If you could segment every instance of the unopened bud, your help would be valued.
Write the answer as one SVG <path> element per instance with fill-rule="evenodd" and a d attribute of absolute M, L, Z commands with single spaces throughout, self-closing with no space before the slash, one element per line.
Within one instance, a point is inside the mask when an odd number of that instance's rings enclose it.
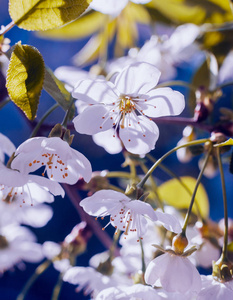
<path fill-rule="evenodd" d="M 183 254 L 184 250 L 187 246 L 188 245 L 188 241 L 185 235 L 185 233 L 181 232 L 183 233 L 181 233 L 173 238 L 172 245 L 172 247 L 177 254 Z"/>
<path fill-rule="evenodd" d="M 79 255 L 85 251 L 87 243 L 92 234 L 92 233 L 89 227 L 86 223 L 87 222 L 81 222 L 81 223 L 77 225 L 74 227 L 69 235 L 67 235 L 63 243 L 62 244 L 63 251 L 71 255 L 75 256 Z"/>

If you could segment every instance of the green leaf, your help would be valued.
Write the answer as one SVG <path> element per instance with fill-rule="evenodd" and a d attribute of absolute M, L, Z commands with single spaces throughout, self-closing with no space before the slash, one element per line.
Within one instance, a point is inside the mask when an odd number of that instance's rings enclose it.
<path fill-rule="evenodd" d="M 71 95 L 66 89 L 63 82 L 60 81 L 48 67 L 46 67 L 45 70 L 45 75 L 43 87 L 48 94 L 49 94 L 66 112 L 69 107 L 71 102 L 73 99 Z M 70 115 L 72 117 L 71 115 L 74 115 L 74 107 L 73 110 Z"/>
<path fill-rule="evenodd" d="M 6 86 L 8 91 L 9 96 L 14 103 L 19 107 L 20 107 L 25 114 L 29 118 L 27 119 L 33 120 L 36 116 L 40 96 L 43 85 L 44 77 L 44 63 L 43 58 L 39 51 L 35 48 L 31 46 L 27 45 L 21 45 L 21 42 L 20 42 L 14 46 L 14 49 L 11 55 L 10 62 L 7 74 Z"/>
<path fill-rule="evenodd" d="M 107 15 L 102 14 L 96 11 L 92 11 L 86 14 L 85 14 L 80 18 L 62 27 L 42 32 L 39 32 L 38 35 L 43 38 L 55 39 L 62 40 L 73 40 L 82 38 L 87 37 L 91 35 L 100 30 L 105 26 L 106 22 L 108 19 Z"/>
<path fill-rule="evenodd" d="M 215 147 L 231 146 L 233 145 L 233 139 L 231 138 L 228 139 L 228 140 L 222 143 L 218 144 L 215 145 Z"/>
<path fill-rule="evenodd" d="M 191 196 L 185 188 L 180 184 L 178 180 L 174 179 L 171 179 L 158 187 L 158 193 L 161 199 L 165 201 L 165 203 L 174 207 L 178 209 L 188 209 L 191 200 Z M 198 188 L 193 208 L 193 212 L 197 215 L 197 205 L 202 217 L 207 218 L 209 214 L 209 204 L 208 197 L 204 188 L 201 183 Z M 191 177 L 181 177 L 182 182 L 188 187 L 191 193 L 193 192 L 196 183 L 196 179 Z"/>
<path fill-rule="evenodd" d="M 61 26 L 78 18 L 87 8 L 92 0 L 9 0 L 9 12 L 12 19 L 17 26 L 24 29 L 29 30 L 46 30 L 55 28 Z"/>
<path fill-rule="evenodd" d="M 227 0 L 162 0 L 152 0 L 146 4 L 150 13 L 152 18 L 155 20 L 163 22 L 176 24 L 191 23 L 202 25 L 203 23 L 207 23 L 220 24 L 226 22 L 232 21 L 233 17 L 229 1 Z"/>

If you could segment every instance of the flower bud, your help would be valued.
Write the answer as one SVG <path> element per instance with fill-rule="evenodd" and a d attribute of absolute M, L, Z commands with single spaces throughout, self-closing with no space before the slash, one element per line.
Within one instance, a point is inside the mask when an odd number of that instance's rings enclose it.
<path fill-rule="evenodd" d="M 173 238 L 172 245 L 172 247 L 177 254 L 181 254 L 183 253 L 185 248 L 187 247 L 188 243 L 188 241 L 186 237 L 185 233 L 181 232 L 183 233 L 181 233 Z"/>
<path fill-rule="evenodd" d="M 92 234 L 92 233 L 89 227 L 86 223 L 87 222 L 82 222 L 74 227 L 69 235 L 67 235 L 63 243 L 62 244 L 62 250 L 63 256 L 70 255 L 76 256 L 79 255 L 85 251 L 87 243 Z"/>
<path fill-rule="evenodd" d="M 219 282 L 224 282 L 228 281 L 232 279 L 232 272 L 233 266 L 231 262 L 228 259 L 221 256 L 217 262 L 213 262 L 213 269 L 212 276 L 216 278 Z"/>

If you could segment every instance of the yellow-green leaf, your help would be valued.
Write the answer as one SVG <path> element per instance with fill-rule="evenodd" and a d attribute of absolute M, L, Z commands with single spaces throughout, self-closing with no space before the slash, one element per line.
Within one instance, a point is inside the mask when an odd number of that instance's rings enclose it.
<path fill-rule="evenodd" d="M 53 73 L 50 69 L 46 67 L 45 71 L 45 75 L 43 87 L 48 94 L 66 111 L 69 107 L 73 99 L 71 95 L 66 89 L 63 82 L 60 81 Z M 73 113 L 71 113 L 72 117 L 73 117 L 75 110 L 73 107 Z"/>
<path fill-rule="evenodd" d="M 222 143 L 218 144 L 215 145 L 215 147 L 231 146 L 233 145 L 233 139 L 231 138 L 228 139 L 228 140 Z"/>
<path fill-rule="evenodd" d="M 218 23 L 218 24 L 226 22 L 233 20 L 233 16 L 230 5 L 229 0 L 162 0 L 152 0 L 146 5 L 149 9 L 150 13 L 156 17 L 159 17 L 158 21 L 166 21 L 167 20 L 175 24 L 188 23 L 202 24 L 205 23 Z"/>
<path fill-rule="evenodd" d="M 43 58 L 40 53 L 37 49 L 31 46 L 27 45 L 23 45 L 22 46 L 20 42 L 15 45 L 14 49 L 11 55 L 10 62 L 7 74 L 6 86 L 8 91 L 9 96 L 14 103 L 19 107 L 20 107 L 25 114 L 29 118 L 27 119 L 33 120 L 36 116 L 40 96 L 43 85 L 44 75 L 44 63 Z"/>
<path fill-rule="evenodd" d="M 105 26 L 107 20 L 107 16 L 98 12 L 92 12 L 84 15 L 78 19 L 60 28 L 53 29 L 38 33 L 40 37 L 45 38 L 55 39 L 68 40 L 80 39 L 81 38 L 87 37 L 96 32 Z"/>
<path fill-rule="evenodd" d="M 29 30 L 46 30 L 55 28 L 61 26 L 78 18 L 87 8 L 92 0 L 9 0 L 9 12 L 12 19 L 17 26 L 24 29 Z"/>
<path fill-rule="evenodd" d="M 159 186 L 158 191 L 158 195 L 159 193 L 161 199 L 166 203 L 178 209 L 188 209 L 190 203 L 191 197 L 190 193 L 180 184 L 178 180 L 172 179 Z M 197 205 L 199 210 L 202 217 L 207 218 L 209 215 L 209 204 L 208 197 L 204 188 L 202 184 L 200 184 L 195 198 L 195 202 L 193 208 L 193 213 L 198 214 Z M 181 177 L 182 182 L 188 187 L 191 193 L 193 192 L 196 183 L 196 179 L 191 177 Z"/>

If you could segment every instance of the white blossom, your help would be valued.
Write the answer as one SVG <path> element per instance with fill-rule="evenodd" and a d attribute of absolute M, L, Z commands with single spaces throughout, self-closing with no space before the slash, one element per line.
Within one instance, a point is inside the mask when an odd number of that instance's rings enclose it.
<path fill-rule="evenodd" d="M 82 154 L 76 150 L 71 148 L 68 143 L 57 137 L 43 138 L 45 137 L 36 137 L 28 140 L 21 144 L 17 149 L 15 153 L 16 157 L 12 163 L 12 168 L 19 170 L 24 173 L 32 172 L 36 170 L 41 167 L 45 167 L 45 171 L 46 171 L 49 178 L 55 181 L 67 183 L 72 184 L 76 183 L 81 176 L 88 182 L 91 178 L 92 168 L 91 170 L 91 165 L 87 158 Z"/>
<path fill-rule="evenodd" d="M 154 88 L 158 82 L 160 74 L 159 70 L 150 64 L 146 63 L 135 63 L 130 66 L 125 68 L 118 74 L 114 83 L 101 80 L 84 80 L 79 82 L 72 93 L 73 97 L 86 102 L 89 106 L 73 120 L 76 131 L 80 133 L 88 134 L 92 135 L 97 133 L 106 131 L 113 127 L 115 130 L 114 138 L 117 138 L 117 130 L 119 130 L 119 136 L 127 150 L 132 153 L 139 154 L 146 154 L 154 148 L 159 135 L 159 131 L 157 125 L 150 119 L 153 118 L 170 115 L 179 115 L 183 110 L 185 105 L 184 96 L 180 93 L 169 88 Z"/>

